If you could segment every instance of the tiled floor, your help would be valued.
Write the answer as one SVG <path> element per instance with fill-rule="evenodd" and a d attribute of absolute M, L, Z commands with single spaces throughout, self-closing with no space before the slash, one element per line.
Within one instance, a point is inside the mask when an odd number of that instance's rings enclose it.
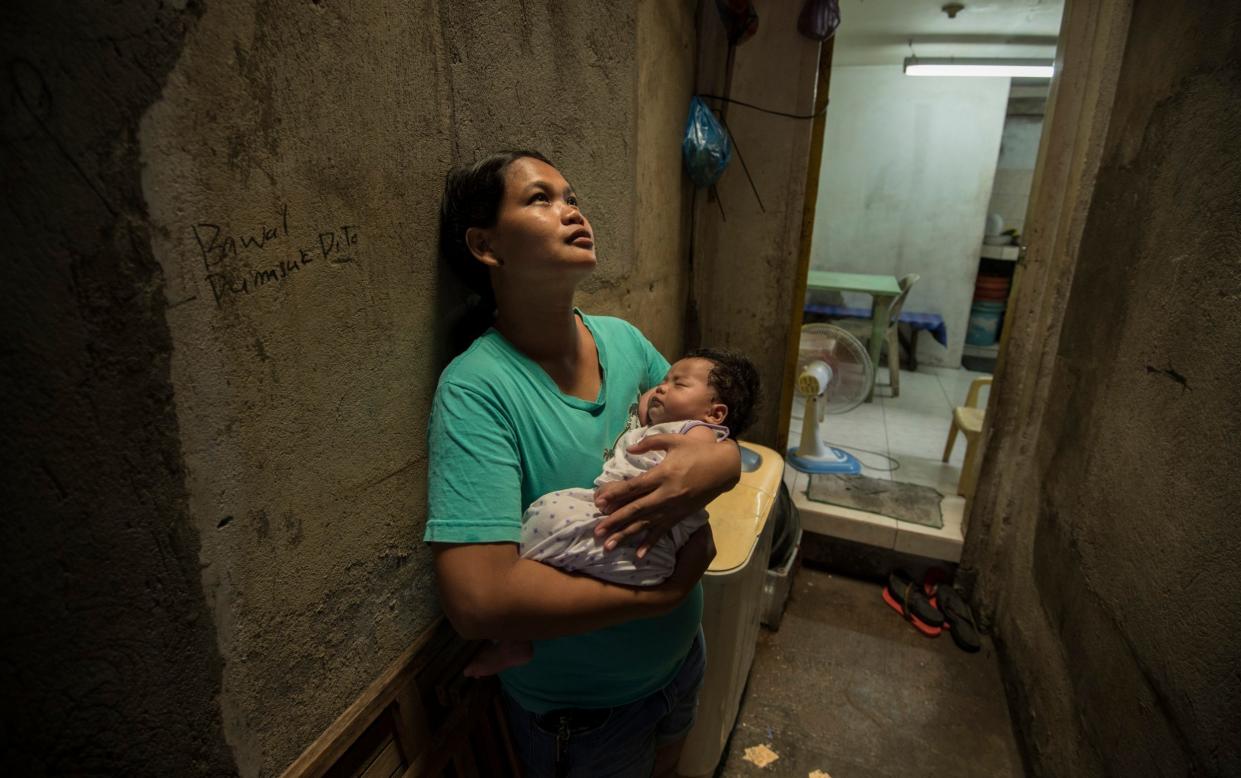
<path fill-rule="evenodd" d="M 960 369 L 921 367 L 917 372 L 902 370 L 900 397 L 892 398 L 887 368 L 880 368 L 873 402 L 863 404 L 841 415 L 828 415 L 820 426 L 819 435 L 830 444 L 852 452 L 863 465 L 863 475 L 928 486 L 946 496 L 941 504 L 945 527 L 939 531 L 887 517 L 809 501 L 805 495 L 809 476 L 786 466 L 786 478 L 807 529 L 813 532 L 954 562 L 959 561 L 962 542 L 961 519 L 965 501 L 955 494 L 965 451 L 965 439 L 959 434 L 948 464 L 941 461 L 953 407 L 963 404 L 971 381 L 987 374 Z M 789 438 L 792 445 L 801 439 L 802 405 L 800 399 L 794 405 Z M 985 387 L 980 395 L 980 407 L 985 407 L 988 391 Z"/>

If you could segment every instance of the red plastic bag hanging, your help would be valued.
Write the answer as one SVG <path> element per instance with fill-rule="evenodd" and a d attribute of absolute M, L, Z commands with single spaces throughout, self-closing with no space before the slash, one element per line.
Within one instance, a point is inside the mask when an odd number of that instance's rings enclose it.
<path fill-rule="evenodd" d="M 725 28 L 729 44 L 734 46 L 743 43 L 751 38 L 756 33 L 758 26 L 758 15 L 753 3 L 748 0 L 716 0 L 716 7 Z"/>

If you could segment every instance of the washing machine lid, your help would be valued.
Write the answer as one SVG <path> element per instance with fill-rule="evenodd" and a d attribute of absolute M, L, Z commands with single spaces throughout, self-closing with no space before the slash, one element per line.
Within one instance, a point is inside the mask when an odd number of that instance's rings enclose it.
<path fill-rule="evenodd" d="M 707 508 L 718 554 L 708 569 L 708 574 L 725 574 L 743 567 L 748 563 L 769 518 L 783 471 L 783 458 L 773 449 L 743 441 L 742 446 L 750 449 L 761 455 L 761 463 L 757 470 L 742 473 L 739 484 L 710 503 Z"/>
<path fill-rule="evenodd" d="M 773 500 L 771 496 L 750 486 L 740 484 L 714 501 L 708 507 L 717 553 L 707 573 L 721 574 L 743 567 L 748 563 L 766 522 Z"/>

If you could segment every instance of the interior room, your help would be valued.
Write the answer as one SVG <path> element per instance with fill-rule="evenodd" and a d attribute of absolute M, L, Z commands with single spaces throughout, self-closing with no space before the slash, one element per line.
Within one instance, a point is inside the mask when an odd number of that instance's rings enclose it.
<path fill-rule="evenodd" d="M 971 488 L 965 459 L 978 430 L 955 431 L 954 411 L 963 406 L 963 420 L 976 426 L 987 405 L 1030 194 L 1062 12 L 1061 3 L 990 3 L 963 10 L 951 5 L 913 7 L 893 2 L 843 3 L 850 22 L 836 36 L 804 312 L 806 322 L 831 322 L 867 345 L 875 384 L 860 403 L 827 397 L 816 438 L 856 456 L 861 470 L 855 475 L 810 474 L 791 465 L 785 473 L 805 526 L 818 534 L 954 563 L 962 556 L 964 507 Z M 1044 68 L 1044 75 L 994 75 L 977 64 L 1018 62 Z M 788 433 L 791 447 L 803 441 L 805 397 L 799 394 L 792 407 Z M 966 74 L 921 75 L 928 62 L 957 63 Z M 897 297 L 862 289 L 886 281 Z M 800 359 L 813 360 L 817 343 L 806 341 Z"/>
<path fill-rule="evenodd" d="M 1241 776 L 1241 607 L 1230 583 L 1241 561 L 1241 359 L 1241 45 L 1241 4 L 1147 0 L 348 0 L 58 4 L 27 0 L 6 6 L 4 156 L 4 515 L 0 525 L 5 776 L 493 777 Z M 537 514 L 591 566 L 537 555 Z M 690 396 L 680 417 L 657 419 L 672 392 Z M 563 520 L 544 503 L 572 493 L 577 513 Z"/>

